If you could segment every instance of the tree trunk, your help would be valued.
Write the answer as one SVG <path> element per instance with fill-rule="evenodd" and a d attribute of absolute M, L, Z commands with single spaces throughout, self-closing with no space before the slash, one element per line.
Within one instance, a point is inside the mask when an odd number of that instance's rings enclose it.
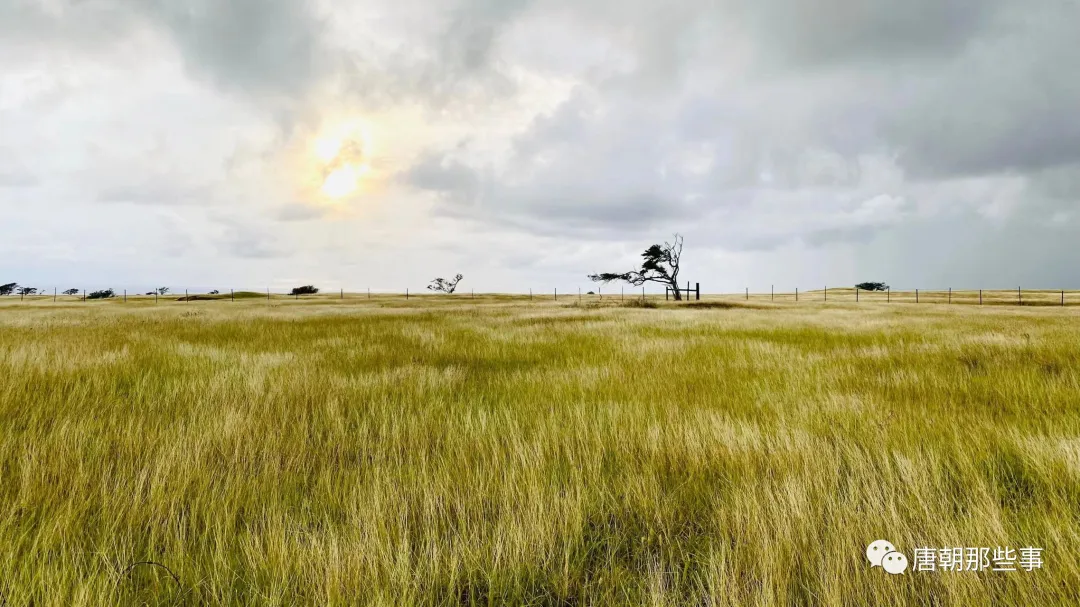
<path fill-rule="evenodd" d="M 682 300 L 681 292 L 678 285 L 677 280 L 672 280 L 672 285 L 671 287 L 674 293 L 674 297 L 677 302 Z"/>

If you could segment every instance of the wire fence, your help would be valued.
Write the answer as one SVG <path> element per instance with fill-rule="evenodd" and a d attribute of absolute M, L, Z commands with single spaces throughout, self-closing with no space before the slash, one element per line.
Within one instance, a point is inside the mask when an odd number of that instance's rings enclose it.
<path fill-rule="evenodd" d="M 1080 305 L 1080 291 L 1035 289 L 921 289 L 869 291 L 850 287 L 825 287 L 809 290 L 793 289 L 778 292 L 773 286 L 766 292 L 744 289 L 742 293 L 704 293 L 696 283 L 693 289 L 679 289 L 683 294 L 681 301 L 674 301 L 674 289 L 666 288 L 661 292 L 640 287 L 605 288 L 596 286 L 572 289 L 531 290 L 527 293 L 478 293 L 472 289 L 448 294 L 407 288 L 401 291 L 343 289 L 313 292 L 276 290 L 269 288 L 215 290 L 200 289 L 136 291 L 105 289 L 22 289 L 0 296 L 0 303 L 23 302 L 86 303 L 105 302 L 134 303 L 249 302 L 374 301 L 429 301 L 434 297 L 457 300 L 582 302 L 589 301 L 670 300 L 673 304 L 703 301 L 742 301 L 751 303 L 792 304 L 831 304 L 851 303 L 1048 306 Z"/>

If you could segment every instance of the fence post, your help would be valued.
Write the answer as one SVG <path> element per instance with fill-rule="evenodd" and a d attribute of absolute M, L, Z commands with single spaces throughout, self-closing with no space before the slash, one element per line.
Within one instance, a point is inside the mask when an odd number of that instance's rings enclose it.
<path fill-rule="evenodd" d="M 700 300 L 700 283 L 698 282 L 696 283 L 695 284 L 695 300 Z"/>
<path fill-rule="evenodd" d="M 267 293 L 267 300 L 269 303 L 270 299 L 270 292 L 269 288 L 266 289 Z"/>
<path fill-rule="evenodd" d="M 370 301 L 371 296 L 370 292 L 370 288 L 368 286 L 367 291 L 367 299 L 369 299 Z"/>
<path fill-rule="evenodd" d="M 185 303 L 189 303 L 189 296 L 188 291 L 189 290 L 185 289 Z"/>
<path fill-rule="evenodd" d="M 230 289 L 230 301 L 233 302 L 235 301 L 235 293 L 234 289 Z"/>
<path fill-rule="evenodd" d="M 124 298 L 123 300 L 125 304 L 127 301 L 127 292 L 125 288 L 124 293 Z"/>
<path fill-rule="evenodd" d="M 916 303 L 919 303 L 919 289 L 917 289 L 915 290 L 916 298 Z"/>
<path fill-rule="evenodd" d="M 530 301 L 534 300 L 533 299 L 533 293 L 531 287 L 530 289 Z"/>
<path fill-rule="evenodd" d="M 619 296 L 621 297 L 620 301 L 625 301 L 625 287 L 621 285 L 620 291 L 621 295 Z"/>
<path fill-rule="evenodd" d="M 344 298 L 343 293 L 343 287 L 340 292 L 340 297 L 343 301 Z"/>
<path fill-rule="evenodd" d="M 981 306 L 983 303 L 983 291 L 981 288 L 979 291 L 979 305 Z"/>
<path fill-rule="evenodd" d="M 775 293 L 775 289 L 774 285 L 771 285 L 770 290 L 770 301 L 774 301 Z"/>
<path fill-rule="evenodd" d="M 887 303 L 891 303 L 891 287 L 887 287 Z"/>
<path fill-rule="evenodd" d="M 645 288 L 643 284 L 642 289 L 642 300 L 644 303 L 645 299 Z"/>
<path fill-rule="evenodd" d="M 858 304 L 859 300 L 859 289 L 860 288 L 856 287 L 856 301 Z"/>
<path fill-rule="evenodd" d="M 409 298 L 409 291 L 407 287 L 406 292 L 406 300 L 410 299 Z"/>
<path fill-rule="evenodd" d="M 795 301 L 798 302 L 798 289 L 796 286 L 795 291 Z"/>
<path fill-rule="evenodd" d="M 554 298 L 556 302 L 557 300 L 557 286 L 554 290 Z"/>
<path fill-rule="evenodd" d="M 1022 298 L 1021 289 L 1022 288 L 1018 287 L 1018 305 L 1021 305 L 1022 307 Z"/>
<path fill-rule="evenodd" d="M 54 304 L 56 301 L 56 294 L 57 290 L 54 286 Z M 1063 303 L 1064 301 L 1064 295 L 1063 297 Z"/>
<path fill-rule="evenodd" d="M 748 287 L 746 287 L 745 290 L 745 298 L 748 302 L 749 295 L 748 297 Z"/>
<path fill-rule="evenodd" d="M 1065 301 L 1064 290 L 1062 290 L 1061 295 L 1061 304 L 1063 308 L 1065 305 Z"/>
<path fill-rule="evenodd" d="M 827 286 L 825 286 L 824 291 L 824 301 L 828 302 L 827 301 Z"/>
<path fill-rule="evenodd" d="M 581 289 L 580 287 L 578 288 L 579 294 L 579 304 L 581 301 Z"/>
<path fill-rule="evenodd" d="M 597 291 L 598 296 L 599 294 L 599 298 L 602 302 L 602 287 L 599 285 L 598 284 Z"/>
<path fill-rule="evenodd" d="M 155 304 L 159 303 L 158 302 L 158 298 L 159 292 L 155 289 L 154 293 L 155 299 Z"/>
<path fill-rule="evenodd" d="M 670 290 L 670 287 L 665 287 L 665 301 L 669 300 L 668 299 L 669 294 Z M 644 295 L 644 288 L 643 290 L 643 297 Z"/>
<path fill-rule="evenodd" d="M 86 292 L 84 288 L 83 293 L 82 301 L 85 302 L 86 300 Z"/>

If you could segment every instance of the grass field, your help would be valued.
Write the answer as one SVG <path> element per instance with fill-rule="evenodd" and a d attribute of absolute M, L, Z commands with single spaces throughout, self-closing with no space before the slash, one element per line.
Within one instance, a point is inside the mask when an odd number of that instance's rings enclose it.
<path fill-rule="evenodd" d="M 1042 306 L 1008 306 L 1008 291 L 991 296 L 987 306 L 883 303 L 878 293 L 855 305 L 851 293 L 830 291 L 830 301 L 768 302 L 769 295 L 632 308 L 611 297 L 554 301 L 493 297 L 198 301 L 0 301 L 0 605 L 945 605 L 1075 605 L 1080 591 L 1080 307 L 1052 307 L 1056 294 L 1045 292 Z M 868 565 L 863 550 L 875 539 L 889 539 L 909 556 L 920 546 L 1042 546 L 1044 566 L 1031 572 L 912 572 L 892 577 Z"/>

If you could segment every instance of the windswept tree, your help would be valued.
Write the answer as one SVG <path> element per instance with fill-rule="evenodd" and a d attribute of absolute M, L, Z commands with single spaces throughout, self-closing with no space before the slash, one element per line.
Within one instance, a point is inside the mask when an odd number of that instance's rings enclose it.
<path fill-rule="evenodd" d="M 160 287 L 155 290 L 155 291 L 157 295 L 162 296 L 166 295 L 169 293 L 170 289 L 169 287 Z M 150 293 L 153 294 L 155 293 Z"/>
<path fill-rule="evenodd" d="M 4 296 L 11 295 L 18 287 L 18 283 L 8 283 L 6 284 L 0 285 L 0 296 Z"/>
<path fill-rule="evenodd" d="M 435 278 L 427 288 L 427 289 L 435 292 L 442 292 L 448 294 L 453 294 L 455 291 L 459 282 L 463 279 L 463 275 L 459 273 L 453 279 L 449 280 L 442 278 Z"/>
<path fill-rule="evenodd" d="M 676 300 L 682 299 L 678 284 L 678 279 L 683 242 L 683 236 L 675 234 L 672 242 L 666 242 L 662 244 L 655 244 L 646 249 L 642 254 L 643 261 L 640 269 L 622 273 L 611 273 L 607 272 L 589 275 L 589 279 L 595 282 L 607 283 L 615 281 L 625 282 L 639 287 L 647 282 L 660 283 L 672 289 Z"/>
<path fill-rule="evenodd" d="M 307 285 L 303 286 L 292 288 L 290 295 L 296 296 L 303 295 L 313 295 L 318 293 L 320 290 L 312 285 Z"/>
<path fill-rule="evenodd" d="M 75 288 L 65 290 L 61 294 L 71 296 L 76 295 L 80 292 L 79 289 Z"/>
<path fill-rule="evenodd" d="M 25 287 L 19 287 L 17 290 L 17 294 L 21 296 L 26 296 L 35 295 L 39 292 L 37 288 Z"/>

